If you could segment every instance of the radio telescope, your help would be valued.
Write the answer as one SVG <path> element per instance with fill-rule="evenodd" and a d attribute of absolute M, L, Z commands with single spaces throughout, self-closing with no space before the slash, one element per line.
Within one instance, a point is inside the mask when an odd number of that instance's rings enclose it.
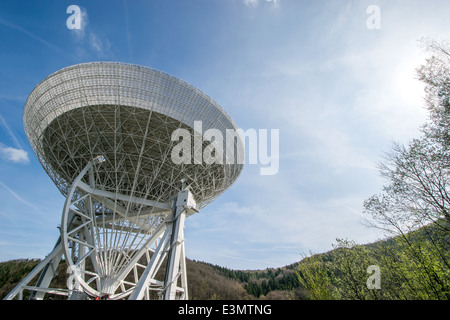
<path fill-rule="evenodd" d="M 68 67 L 54 73 L 37 85 L 28 98 L 24 110 L 24 128 L 30 143 L 40 163 L 65 198 L 60 227 L 60 235 L 53 250 L 5 299 L 23 298 L 23 290 L 29 290 L 31 299 L 43 299 L 46 293 L 64 295 L 71 299 L 188 299 L 184 239 L 184 223 L 186 218 L 209 204 L 233 184 L 240 174 L 244 164 L 237 159 L 244 153 L 241 137 L 235 134 L 233 144 L 225 143 L 226 132 L 238 129 L 233 121 L 217 103 L 194 87 L 179 79 L 162 72 L 142 66 L 111 62 L 92 62 Z M 199 152 L 213 143 L 196 131 L 195 121 L 201 121 L 203 130 L 213 129 L 223 133 L 223 141 L 214 141 L 224 148 L 214 150 L 220 154 L 232 155 L 231 160 L 209 163 L 194 161 L 177 164 L 171 158 L 173 147 L 179 142 L 172 139 L 172 132 L 181 128 L 195 136 L 201 136 L 200 145 L 194 146 L 191 153 Z M 69 278 L 65 289 L 50 288 L 51 281 L 63 256 L 68 266 Z"/>

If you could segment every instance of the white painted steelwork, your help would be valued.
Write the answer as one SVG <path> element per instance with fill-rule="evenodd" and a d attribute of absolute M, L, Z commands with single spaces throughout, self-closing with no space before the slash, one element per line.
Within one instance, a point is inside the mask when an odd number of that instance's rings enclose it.
<path fill-rule="evenodd" d="M 218 104 L 197 89 L 181 80 L 162 72 L 141 66 L 110 62 L 94 62 L 67 67 L 49 76 L 34 89 L 27 100 L 24 111 L 24 128 L 31 145 L 43 167 L 66 199 L 61 219 L 61 235 L 53 251 L 5 299 L 21 298 L 23 290 L 30 290 L 32 299 L 42 299 L 46 293 L 65 295 L 70 299 L 91 298 L 118 299 L 188 299 L 184 241 L 184 222 L 186 218 L 212 202 L 236 180 L 244 165 L 237 160 L 243 153 L 241 140 L 230 146 L 224 139 L 222 153 L 234 155 L 234 162 L 175 164 L 171 160 L 171 151 L 174 145 L 170 135 L 177 129 L 186 129 L 194 135 L 203 133 L 194 131 L 194 122 L 201 121 L 203 130 L 216 129 L 226 137 L 227 130 L 237 130 L 236 125 Z M 49 288 L 50 283 L 63 256 L 70 272 L 67 289 Z M 165 263 L 165 274 L 157 273 Z M 201 148 L 212 142 L 203 140 Z M 39 274 L 37 281 L 32 280 Z"/>

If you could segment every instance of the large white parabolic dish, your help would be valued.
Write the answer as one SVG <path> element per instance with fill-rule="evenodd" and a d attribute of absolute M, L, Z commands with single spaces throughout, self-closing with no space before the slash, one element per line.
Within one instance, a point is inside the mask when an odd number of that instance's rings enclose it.
<path fill-rule="evenodd" d="M 244 153 L 241 142 L 232 146 L 235 159 L 233 163 L 176 165 L 171 161 L 170 152 L 175 143 L 171 141 L 171 133 L 178 128 L 185 128 L 193 132 L 194 121 L 201 121 L 203 130 L 216 129 L 223 133 L 223 145 L 226 149 L 226 130 L 237 130 L 236 125 L 221 107 L 209 97 L 184 81 L 162 72 L 143 66 L 111 62 L 95 62 L 75 65 L 57 71 L 38 84 L 27 100 L 24 111 L 24 128 L 31 145 L 43 167 L 63 194 L 67 195 L 67 189 L 88 161 L 102 154 L 106 160 L 102 167 L 98 183 L 103 189 L 113 192 L 129 193 L 152 200 L 165 202 L 179 191 L 179 180 L 184 179 L 194 195 L 200 209 L 211 202 L 227 189 L 238 177 L 243 167 L 236 157 Z"/>

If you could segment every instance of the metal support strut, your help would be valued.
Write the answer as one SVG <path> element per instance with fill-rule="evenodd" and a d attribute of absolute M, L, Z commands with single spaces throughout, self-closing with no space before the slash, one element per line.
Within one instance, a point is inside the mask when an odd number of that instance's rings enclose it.
<path fill-rule="evenodd" d="M 131 300 L 149 299 L 158 297 L 165 300 L 188 299 L 188 292 L 184 238 L 184 226 L 186 217 L 197 211 L 195 199 L 188 188 L 179 192 L 171 203 L 161 203 L 140 198 L 107 192 L 97 188 L 95 181 L 95 166 L 102 164 L 95 159 L 86 165 L 74 181 L 68 193 L 62 215 L 61 234 L 54 249 L 5 299 L 23 298 L 22 293 L 24 289 L 31 291 L 31 299 L 43 299 L 46 293 L 64 295 L 71 299 L 103 298 L 116 300 L 127 298 Z M 48 287 L 64 254 L 71 275 L 67 283 L 68 289 L 53 289 Z M 139 229 L 140 223 L 139 217 L 154 217 L 158 219 L 165 213 L 164 221 L 152 229 Z M 130 212 L 123 204 L 126 200 L 130 204 L 139 204 L 147 209 L 137 212 Z M 167 257 L 167 261 L 164 280 L 158 280 L 156 274 Z M 28 284 L 40 273 L 39 277 L 34 287 Z M 139 245 L 124 247 L 130 243 L 138 243 Z M 117 245 L 119 239 L 124 239 L 121 245 Z M 135 226 L 122 222 L 131 221 Z M 89 258 L 91 267 L 86 263 Z"/>
<path fill-rule="evenodd" d="M 173 202 L 171 219 L 166 224 L 166 229 L 152 258 L 134 292 L 129 298 L 131 300 L 137 300 L 142 299 L 149 284 L 154 277 L 159 266 L 167 255 L 167 262 L 165 278 L 163 285 L 161 298 L 165 300 L 188 300 L 188 290 L 186 272 L 186 263 L 184 241 L 184 225 L 186 216 L 196 211 L 195 207 L 196 205 L 191 192 L 187 189 L 179 192 Z M 178 280 L 180 280 L 180 286 L 178 286 Z"/>

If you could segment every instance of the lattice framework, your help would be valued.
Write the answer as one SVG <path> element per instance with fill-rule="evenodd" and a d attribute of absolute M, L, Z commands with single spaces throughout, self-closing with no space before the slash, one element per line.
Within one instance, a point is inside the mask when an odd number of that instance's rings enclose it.
<path fill-rule="evenodd" d="M 98 62 L 77 65 L 65 68 L 49 76 L 37 86 L 30 95 L 24 108 L 24 128 L 31 145 L 43 167 L 66 199 L 61 220 L 61 236 L 52 252 L 6 299 L 12 299 L 25 289 L 32 290 L 32 298 L 41 299 L 47 293 L 56 293 L 75 298 L 81 293 L 94 297 L 148 299 L 153 297 L 152 290 L 165 299 L 187 298 L 187 289 L 183 231 L 185 218 L 212 202 L 236 180 L 244 165 L 237 160 L 243 155 L 243 144 L 238 142 L 230 147 L 225 140 L 227 130 L 237 130 L 236 125 L 218 104 L 197 89 L 181 80 L 157 70 L 135 65 L 107 62 Z M 234 154 L 234 162 L 217 164 L 174 164 L 170 157 L 175 142 L 170 139 L 175 129 L 186 129 L 194 135 L 194 121 L 201 121 L 203 130 L 218 129 L 224 137 L 222 154 Z M 74 281 L 65 290 L 48 288 L 55 269 L 64 254 Z M 165 258 L 167 262 L 165 279 L 156 279 L 156 275 Z M 40 276 L 34 286 L 29 283 L 40 271 Z M 202 150 L 211 141 L 203 141 Z"/>

